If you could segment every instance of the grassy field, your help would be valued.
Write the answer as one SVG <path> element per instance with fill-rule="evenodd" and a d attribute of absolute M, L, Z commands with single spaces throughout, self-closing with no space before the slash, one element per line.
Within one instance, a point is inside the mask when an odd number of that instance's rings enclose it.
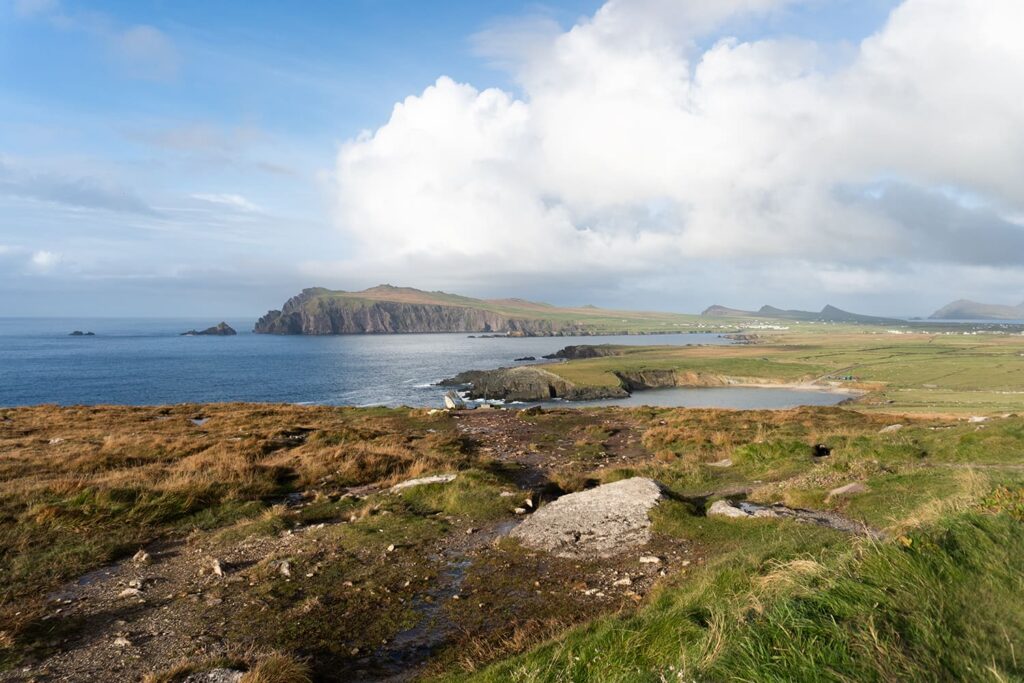
<path fill-rule="evenodd" d="M 548 367 L 551 371 L 580 386 L 608 386 L 620 383 L 614 372 L 636 372 L 649 369 L 671 370 L 680 375 L 680 384 L 699 384 L 719 378 L 759 382 L 814 382 L 869 392 L 859 403 L 859 409 L 917 413 L 990 415 L 1024 410 L 1024 336 L 1004 334 L 955 335 L 922 333 L 891 335 L 872 327 L 804 326 L 789 332 L 765 334 L 758 344 L 722 347 L 623 347 L 620 355 L 574 361 Z M 853 381 L 838 379 L 852 375 Z"/>
<path fill-rule="evenodd" d="M 0 681 L 38 676 L 91 681 L 100 675 L 172 683 L 192 672 L 227 665 L 248 671 L 249 681 L 345 680 L 388 675 L 417 666 L 418 676 L 437 680 L 602 681 L 727 680 L 1020 680 L 1024 627 L 1018 606 L 1024 593 L 1024 417 L 995 418 L 979 424 L 939 417 L 901 417 L 836 408 L 759 411 L 640 409 L 559 410 L 527 415 L 495 410 L 450 415 L 425 411 L 248 405 L 208 405 L 143 408 L 19 408 L 0 411 Z M 503 537 L 526 497 L 539 504 L 561 493 L 639 475 L 662 481 L 671 496 L 654 510 L 651 546 L 608 559 L 566 560 L 532 552 Z M 704 516 L 707 505 L 722 496 L 828 511 L 882 532 L 880 541 L 777 519 L 730 520 Z M 456 481 L 388 493 L 389 484 L 440 471 L 458 473 Z M 147 547 L 155 564 L 139 565 L 130 558 Z M 75 579 L 101 568 L 113 573 L 85 583 Z M 662 557 L 662 565 L 638 565 L 641 553 Z M 814 444 L 827 444 L 830 456 L 812 458 Z M 853 494 L 831 493 L 852 482 L 862 486 Z"/>

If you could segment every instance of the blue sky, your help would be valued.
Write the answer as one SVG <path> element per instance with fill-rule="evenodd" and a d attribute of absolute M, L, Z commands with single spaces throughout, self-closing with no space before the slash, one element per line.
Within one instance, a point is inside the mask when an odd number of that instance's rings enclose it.
<path fill-rule="evenodd" d="M 383 0 L 287 3 L 131 2 L 77 2 L 73 0 L 16 0 L 0 3 L 0 315 L 257 315 L 306 285 L 361 288 L 386 281 L 415 286 L 441 286 L 468 294 L 533 296 L 561 303 L 584 301 L 617 306 L 642 299 L 652 307 L 692 310 L 727 296 L 737 300 L 743 292 L 706 276 L 707 256 L 695 258 L 688 281 L 671 280 L 672 270 L 609 271 L 598 277 L 561 278 L 558 267 L 488 278 L 489 269 L 456 278 L 462 246 L 448 254 L 419 252 L 411 263 L 379 258 L 382 252 L 407 253 L 404 236 L 420 230 L 415 218 L 367 251 L 367 235 L 383 234 L 393 226 L 351 225 L 352 187 L 374 187 L 342 172 L 345 144 L 359 151 L 361 132 L 385 128 L 397 102 L 422 96 L 442 75 L 480 91 L 495 87 L 511 99 L 535 107 L 542 99 L 535 78 L 546 66 L 536 54 L 505 59 L 487 44 L 493 36 L 518 37 L 521 26 L 541 45 L 578 25 L 591 26 L 603 3 L 578 1 L 545 4 L 488 0 L 435 3 Z M 890 0 L 813 0 L 809 2 L 763 2 L 771 11 L 729 13 L 700 31 L 681 29 L 676 48 L 694 63 L 726 39 L 736 45 L 776 43 L 817 49 L 814 64 L 825 76 L 847 64 L 863 39 L 881 30 L 897 2 Z M 599 233 L 604 222 L 664 202 L 643 192 L 608 209 L 562 199 L 563 187 L 537 189 L 537 195 L 565 205 L 579 233 Z M 444 204 L 424 225 L 465 217 L 456 202 Z M 844 300 L 871 306 L 887 297 L 860 287 Z M 865 263 L 836 263 L 842 281 L 856 280 Z M 448 155 L 440 148 L 437 164 L 425 163 L 417 179 L 427 184 Z M 382 191 L 364 202 L 401 203 L 404 197 Z M 803 291 L 777 304 L 812 303 Z M 879 176 L 905 178 L 897 168 L 879 167 Z M 728 268 L 752 272 L 749 260 L 729 262 Z M 943 183 L 945 197 L 960 191 L 960 184 Z M 775 295 L 785 297 L 790 284 L 780 280 Z M 685 286 L 690 294 L 683 298 L 667 292 Z M 693 292 L 692 281 L 706 282 L 706 291 Z M 968 182 L 962 196 L 978 196 Z M 685 200 L 667 202 L 689 212 Z"/>

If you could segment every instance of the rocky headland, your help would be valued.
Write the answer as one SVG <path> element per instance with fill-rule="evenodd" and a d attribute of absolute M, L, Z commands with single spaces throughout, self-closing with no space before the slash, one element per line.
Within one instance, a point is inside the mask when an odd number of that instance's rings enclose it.
<path fill-rule="evenodd" d="M 259 319 L 253 330 L 258 333 L 300 335 L 437 333 L 465 332 L 481 336 L 586 336 L 598 334 L 645 334 L 689 331 L 692 318 L 678 314 L 629 311 L 611 311 L 590 306 L 564 307 L 512 298 L 500 299 L 478 299 L 439 291 L 429 292 L 412 288 L 381 285 L 369 289 L 353 292 L 310 287 L 290 299 L 278 310 L 272 310 Z"/>
<path fill-rule="evenodd" d="M 549 370 L 557 363 L 490 370 L 470 370 L 439 382 L 439 386 L 460 387 L 471 400 L 496 400 L 530 402 L 557 399 L 577 401 L 624 398 L 638 391 L 683 387 L 692 388 L 738 386 L 762 386 L 827 389 L 836 391 L 840 389 L 820 385 L 805 379 L 794 381 L 775 380 L 763 377 L 748 377 L 681 369 L 650 367 L 634 367 L 608 368 L 607 374 L 613 381 L 600 384 L 580 384 Z M 575 345 L 566 347 L 543 358 L 570 361 L 623 356 L 629 353 L 629 348 L 611 345 Z M 844 388 L 843 393 L 858 395 L 857 391 Z"/>
<path fill-rule="evenodd" d="M 579 386 L 541 367 L 533 366 L 468 371 L 438 383 L 443 386 L 465 387 L 467 396 L 471 399 L 480 399 L 529 402 L 561 399 L 573 401 L 628 397 L 629 392 L 622 387 L 608 386 Z"/>
<path fill-rule="evenodd" d="M 484 302 L 440 293 L 436 296 L 415 296 L 434 294 L 412 290 L 408 294 L 400 288 L 384 285 L 362 292 L 335 292 L 321 288 L 311 288 L 288 300 L 281 310 L 272 310 L 258 320 L 254 331 L 258 333 L 307 335 L 468 332 L 501 333 L 511 336 L 538 336 L 583 335 L 590 333 L 583 327 L 570 321 L 513 316 Z"/>

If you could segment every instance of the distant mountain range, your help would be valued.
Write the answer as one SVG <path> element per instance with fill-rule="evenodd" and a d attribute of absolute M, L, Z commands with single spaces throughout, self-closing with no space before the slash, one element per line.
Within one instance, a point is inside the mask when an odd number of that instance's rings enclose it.
<path fill-rule="evenodd" d="M 952 302 L 941 308 L 931 315 L 929 319 L 968 320 L 1019 320 L 1024 319 L 1024 302 L 1016 306 L 981 303 L 963 299 Z"/>
<path fill-rule="evenodd" d="M 757 317 L 799 321 L 835 322 L 875 324 L 900 324 L 906 322 L 898 319 L 866 315 L 849 312 L 827 304 L 820 312 L 793 310 L 784 310 L 769 305 L 765 305 L 757 311 L 747 311 L 725 307 L 720 305 L 713 305 L 703 311 L 702 315 L 714 317 Z"/>

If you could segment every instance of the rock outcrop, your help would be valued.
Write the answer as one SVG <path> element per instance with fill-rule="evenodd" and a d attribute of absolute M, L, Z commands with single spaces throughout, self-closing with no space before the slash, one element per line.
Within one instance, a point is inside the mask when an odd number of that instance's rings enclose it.
<path fill-rule="evenodd" d="M 740 519 L 784 519 L 826 527 L 849 533 L 865 535 L 872 538 L 881 538 L 880 533 L 859 522 L 828 511 L 816 511 L 790 508 L 780 504 L 768 505 L 743 501 L 737 502 L 721 499 L 710 505 L 705 513 L 709 517 L 720 517 Z"/>
<path fill-rule="evenodd" d="M 441 382 L 441 386 L 463 386 L 468 387 L 467 395 L 472 399 L 487 399 L 513 401 L 544 401 L 558 398 L 568 400 L 592 400 L 608 398 L 623 398 L 630 394 L 620 386 L 579 387 L 573 383 L 549 371 L 537 366 L 522 366 L 514 368 L 504 368 L 486 371 L 468 371 Z"/>
<path fill-rule="evenodd" d="M 608 557 L 646 544 L 651 538 L 651 522 L 648 513 L 663 497 L 662 486 L 650 479 L 635 477 L 564 496 L 542 507 L 509 534 L 526 546 L 547 551 L 562 557 Z"/>
<path fill-rule="evenodd" d="M 612 345 L 570 345 L 552 354 L 544 355 L 543 359 L 574 360 L 622 355 L 627 351 L 624 347 Z"/>
<path fill-rule="evenodd" d="M 238 333 L 226 323 L 222 321 L 216 325 L 200 331 L 194 329 L 181 333 L 181 336 L 232 336 Z"/>

